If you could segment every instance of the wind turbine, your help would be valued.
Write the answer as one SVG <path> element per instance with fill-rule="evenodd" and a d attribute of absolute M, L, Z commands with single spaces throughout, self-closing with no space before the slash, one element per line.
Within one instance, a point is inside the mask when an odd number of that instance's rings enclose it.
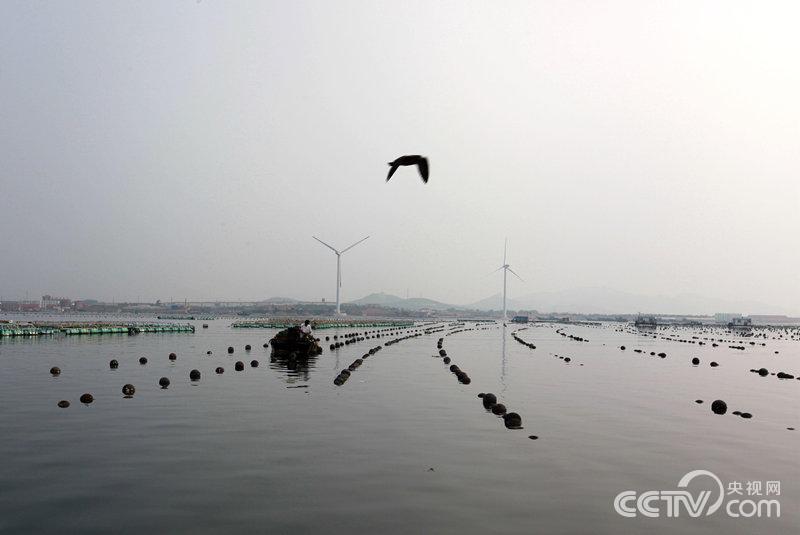
<path fill-rule="evenodd" d="M 507 252 L 507 239 L 506 237 L 504 248 L 504 254 L 503 265 L 498 268 L 495 272 L 496 272 L 502 269 L 504 271 L 503 276 L 503 321 L 507 321 L 507 273 L 510 272 L 513 274 L 523 282 L 525 281 L 517 274 L 512 270 L 506 260 Z"/>
<path fill-rule="evenodd" d="M 311 236 L 316 240 L 332 250 L 337 255 L 337 273 L 336 296 L 336 315 L 341 315 L 340 304 L 341 273 L 341 255 L 370 237 L 368 236 L 356 242 L 340 251 L 316 237 L 317 236 Z"/>

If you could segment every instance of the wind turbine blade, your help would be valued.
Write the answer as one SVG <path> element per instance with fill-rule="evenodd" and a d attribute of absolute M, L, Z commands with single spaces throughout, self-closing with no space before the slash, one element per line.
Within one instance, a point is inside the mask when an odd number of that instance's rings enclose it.
<path fill-rule="evenodd" d="M 324 245 L 332 250 L 337 254 L 340 254 L 340 252 L 333 247 L 314 236 L 311 237 L 313 238 Z"/>
<path fill-rule="evenodd" d="M 341 254 L 352 248 L 369 238 L 369 236 L 367 236 L 346 248 L 341 251 Z"/>
<path fill-rule="evenodd" d="M 524 279 L 523 279 L 517 274 L 509 267 L 508 266 L 508 271 L 515 275 L 518 278 L 523 282 L 525 282 Z"/>
<path fill-rule="evenodd" d="M 495 270 L 491 272 L 486 275 L 487 277 L 503 269 L 506 266 L 501 266 Z"/>

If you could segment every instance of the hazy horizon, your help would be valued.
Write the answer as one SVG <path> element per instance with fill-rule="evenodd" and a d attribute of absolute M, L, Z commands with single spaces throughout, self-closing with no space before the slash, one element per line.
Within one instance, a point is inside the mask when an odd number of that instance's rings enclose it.
<path fill-rule="evenodd" d="M 800 9 L 795 3 L 715 2 L 670 3 L 414 2 L 262 2 L 226 4 L 205 2 L 0 3 L 0 184 L 4 255 L 0 255 L 0 297 L 37 299 L 45 293 L 109 300 L 260 299 L 276 296 L 334 300 L 335 256 L 310 236 L 342 248 L 369 234 L 371 238 L 343 256 L 343 303 L 377 291 L 466 305 L 502 291 L 502 273 L 489 274 L 502 263 L 504 237 L 509 239 L 509 263 L 526 281 L 509 280 L 509 297 L 598 286 L 648 296 L 700 295 L 717 300 L 766 303 L 780 313 L 800 314 L 799 251 L 794 245 L 800 229 L 800 101 L 800 37 L 794 28 Z M 401 168 L 387 184 L 388 160 L 417 152 L 430 158 L 431 181 L 424 186 L 413 168 Z"/>

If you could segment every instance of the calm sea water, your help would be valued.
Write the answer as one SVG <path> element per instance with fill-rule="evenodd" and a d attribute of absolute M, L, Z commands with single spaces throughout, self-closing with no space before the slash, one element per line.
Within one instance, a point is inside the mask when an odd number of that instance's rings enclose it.
<path fill-rule="evenodd" d="M 445 337 L 445 350 L 473 381 L 462 386 L 435 355 L 439 333 L 406 340 L 369 357 L 343 387 L 331 383 L 338 371 L 384 339 L 364 341 L 332 352 L 327 349 L 305 369 L 289 369 L 280 362 L 272 363 L 263 343 L 276 331 L 230 329 L 228 320 L 217 320 L 195 333 L 54 337 L 0 341 L 0 532 L 7 533 L 580 533 L 794 533 L 800 523 L 800 432 L 785 429 L 800 426 L 800 381 L 756 376 L 750 367 L 800 374 L 799 342 L 772 340 L 744 351 L 655 339 L 605 326 L 533 326 L 517 334 L 538 346 L 534 351 L 511 339 L 512 327 L 458 333 Z M 614 511 L 613 500 L 620 491 L 675 490 L 678 479 L 694 468 L 713 471 L 722 481 L 781 481 L 781 518 L 730 518 L 721 511 L 704 518 L 623 518 Z M 479 392 L 494 392 L 509 409 L 522 414 L 524 430 L 510 430 L 480 405 Z M 709 404 L 716 398 L 728 401 L 728 415 L 713 415 Z M 137 386 L 134 398 L 124 400 L 120 388 L 127 382 Z M 92 392 L 96 401 L 87 407 L 77 401 L 82 392 Z M 633 353 L 634 348 L 667 353 L 666 359 Z M 556 333 L 557 328 L 590 341 L 577 343 Z M 729 414 L 736 409 L 753 413 L 751 421 Z M 196 367 L 204 376 L 192 384 L 187 374 Z M 156 385 L 161 375 L 173 381 L 166 391 Z M 233 371 L 236 359 L 248 364 L 243 372 Z M 66 410 L 55 406 L 63 398 L 73 402 Z M 50 377 L 50 366 L 60 366 L 61 376 Z M 119 370 L 108 369 L 112 357 L 120 362 Z M 703 361 L 697 368 L 689 363 L 694 355 Z M 572 358 L 568 365 L 554 354 Z"/>

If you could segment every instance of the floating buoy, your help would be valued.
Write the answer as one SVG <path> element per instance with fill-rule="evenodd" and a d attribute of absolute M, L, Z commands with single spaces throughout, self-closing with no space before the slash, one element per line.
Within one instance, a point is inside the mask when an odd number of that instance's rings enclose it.
<path fill-rule="evenodd" d="M 131 397 L 135 394 L 135 389 L 134 385 L 130 384 L 125 384 L 122 388 L 122 392 L 125 397 Z"/>
<path fill-rule="evenodd" d="M 720 365 L 717 362 L 713 361 L 710 364 L 711 367 L 717 367 Z"/>
<path fill-rule="evenodd" d="M 50 370 L 51 375 L 56 376 L 60 375 L 61 371 L 59 367 L 52 367 Z"/>
<path fill-rule="evenodd" d="M 761 368 L 758 370 L 758 374 L 763 377 L 763 376 L 767 376 L 769 372 L 768 371 L 766 368 Z"/>
<path fill-rule="evenodd" d="M 491 410 L 493 414 L 500 416 L 504 415 L 507 411 L 506 407 L 502 404 L 498 403 L 493 406 L 492 406 Z"/>
<path fill-rule="evenodd" d="M 81 403 L 88 404 L 92 403 L 94 399 L 91 393 L 83 393 L 85 394 L 81 395 L 79 399 Z"/>
<path fill-rule="evenodd" d="M 626 348 L 623 344 L 621 347 L 620 345 L 620 350 L 625 350 Z"/>
<path fill-rule="evenodd" d="M 255 368 L 259 366 L 259 362 L 256 360 L 252 360 L 250 363 L 251 367 Z"/>
<path fill-rule="evenodd" d="M 139 362 L 141 365 L 145 365 L 148 361 L 149 360 L 145 357 L 141 357 L 139 358 Z"/>
<path fill-rule="evenodd" d="M 244 368 L 244 363 L 241 361 L 237 361 L 235 364 L 235 370 L 238 371 L 242 371 Z"/>
<path fill-rule="evenodd" d="M 748 419 L 752 418 L 752 414 L 747 412 L 742 412 L 740 416 L 743 418 Z"/>
<path fill-rule="evenodd" d="M 210 351 L 209 349 L 206 353 L 207 355 L 211 355 L 212 353 L 211 349 Z"/>
<path fill-rule="evenodd" d="M 245 347 L 246 352 L 247 351 L 251 351 L 251 345 L 247 344 Z"/>
<path fill-rule="evenodd" d="M 117 369 L 119 365 L 118 361 L 114 359 L 112 359 L 109 363 L 109 367 L 112 369 Z"/>
<path fill-rule="evenodd" d="M 229 346 L 227 350 L 229 354 L 232 354 L 234 352 L 234 348 L 231 346 Z"/>
<path fill-rule="evenodd" d="M 62 408 L 66 408 L 70 406 L 70 402 L 67 400 L 62 400 L 57 403 L 58 408 L 59 407 Z"/>
<path fill-rule="evenodd" d="M 700 362 L 699 358 L 695 357 L 691 361 L 693 365 L 698 365 Z"/>
<path fill-rule="evenodd" d="M 517 429 L 521 428 L 522 422 L 521 416 L 518 413 L 512 412 L 511 413 L 507 413 L 503 415 L 504 422 L 506 427 L 512 429 Z"/>
<path fill-rule="evenodd" d="M 530 435 L 528 438 L 532 440 L 537 440 L 538 438 L 538 436 L 534 435 Z"/>
<path fill-rule="evenodd" d="M 440 357 L 444 357 L 447 356 L 447 352 L 443 349 L 442 348 L 439 352 Z"/>
<path fill-rule="evenodd" d="M 169 360 L 174 361 L 177 359 L 177 355 L 174 352 L 169 354 Z"/>
<path fill-rule="evenodd" d="M 449 364 L 451 361 L 450 357 L 444 357 L 443 361 L 445 365 L 446 364 Z"/>
<path fill-rule="evenodd" d="M 169 385 L 170 384 L 170 380 L 166 377 L 161 377 L 158 384 L 160 385 L 162 389 L 166 389 Z"/>
<path fill-rule="evenodd" d="M 224 372 L 224 368 L 222 367 L 217 367 L 215 370 L 216 373 L 219 374 L 223 374 Z"/>
<path fill-rule="evenodd" d="M 485 393 L 482 399 L 482 403 L 486 409 L 491 409 L 491 407 L 497 403 L 497 398 L 494 394 L 490 393 Z"/>
<path fill-rule="evenodd" d="M 200 370 L 194 369 L 192 371 L 191 369 L 189 376 L 191 381 L 196 381 L 200 380 L 201 376 Z"/>
<path fill-rule="evenodd" d="M 202 328 L 206 329 L 204 328 L 208 328 L 208 324 L 204 324 L 203 323 Z"/>
<path fill-rule="evenodd" d="M 727 411 L 727 405 L 724 401 L 720 400 L 715 400 L 711 406 L 712 411 L 716 414 L 721 415 L 725 414 Z"/>
<path fill-rule="evenodd" d="M 700 404 L 704 403 L 703 402 L 703 400 L 699 399 L 695 400 L 695 403 Z"/>

